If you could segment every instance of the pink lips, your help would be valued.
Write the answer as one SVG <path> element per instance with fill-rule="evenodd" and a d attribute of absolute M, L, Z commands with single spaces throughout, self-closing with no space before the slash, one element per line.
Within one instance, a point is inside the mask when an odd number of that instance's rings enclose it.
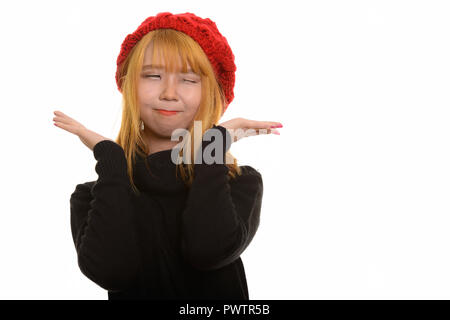
<path fill-rule="evenodd" d="M 156 111 L 163 115 L 169 116 L 174 115 L 175 115 L 179 112 L 177 111 L 170 111 L 158 109 Z"/>

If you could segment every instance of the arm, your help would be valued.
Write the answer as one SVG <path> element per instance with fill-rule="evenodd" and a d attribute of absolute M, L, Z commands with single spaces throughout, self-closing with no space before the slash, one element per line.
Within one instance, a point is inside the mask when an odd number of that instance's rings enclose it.
<path fill-rule="evenodd" d="M 122 290 L 132 285 L 136 279 L 140 264 L 136 236 L 133 228 L 131 198 L 131 186 L 126 171 L 127 167 L 123 149 L 113 141 L 103 140 L 96 144 L 93 150 L 94 156 L 98 162 L 95 168 L 99 177 L 97 181 L 78 185 L 72 194 L 70 200 L 72 234 L 78 257 L 78 264 L 83 274 L 103 288 L 110 291 Z"/>
<path fill-rule="evenodd" d="M 230 147 L 224 139 L 224 158 L 222 163 L 203 164 L 195 164 L 195 171 L 193 183 L 190 190 L 185 210 L 182 216 L 182 251 L 185 259 L 196 268 L 203 270 L 208 270 L 220 268 L 236 260 L 251 242 L 258 228 L 263 192 L 263 183 L 260 173 L 248 166 L 242 166 L 243 174 L 234 180 L 228 181 L 227 174 L 229 170 L 225 164 L 225 153 Z M 221 130 L 223 138 L 230 133 L 223 127 L 215 126 L 209 130 Z M 208 144 L 212 141 L 202 141 L 202 151 Z"/>

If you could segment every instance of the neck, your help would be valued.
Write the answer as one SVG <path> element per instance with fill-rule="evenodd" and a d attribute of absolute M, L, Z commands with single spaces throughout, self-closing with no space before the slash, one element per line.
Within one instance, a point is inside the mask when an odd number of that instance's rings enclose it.
<path fill-rule="evenodd" d="M 157 152 L 171 149 L 179 143 L 178 141 L 173 141 L 168 137 L 157 135 L 146 127 L 145 127 L 143 135 L 146 142 L 149 148 L 149 152 L 148 155 L 150 155 Z"/>

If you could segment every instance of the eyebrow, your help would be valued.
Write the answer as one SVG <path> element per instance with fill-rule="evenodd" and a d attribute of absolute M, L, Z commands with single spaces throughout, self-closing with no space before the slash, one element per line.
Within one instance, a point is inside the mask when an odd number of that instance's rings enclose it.
<path fill-rule="evenodd" d="M 164 69 L 164 66 L 155 64 L 152 64 L 148 65 L 144 65 L 142 68 L 142 70 L 151 69 Z M 188 73 L 190 73 L 195 74 L 192 69 L 188 67 L 187 72 Z M 182 71 L 181 73 L 183 73 Z"/>

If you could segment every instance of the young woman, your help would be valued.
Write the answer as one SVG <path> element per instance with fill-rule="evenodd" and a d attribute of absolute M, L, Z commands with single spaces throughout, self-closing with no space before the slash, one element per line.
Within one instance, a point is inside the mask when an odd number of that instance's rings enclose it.
<path fill-rule="evenodd" d="M 72 118 L 59 111 L 55 111 L 55 125 L 77 136 L 94 153 L 98 180 L 78 184 L 70 199 L 72 233 L 80 269 L 85 276 L 106 290 L 110 299 L 249 299 L 244 267 L 240 256 L 252 240 L 258 228 L 263 192 L 263 183 L 260 173 L 250 166 L 238 166 L 236 160 L 229 152 L 230 145 L 241 138 L 263 133 L 278 133 L 274 127 L 281 127 L 280 123 L 272 121 L 260 121 L 237 118 L 216 125 L 233 98 L 234 76 L 235 71 L 234 56 L 225 38 L 219 32 L 214 22 L 188 13 L 174 15 L 166 12 L 148 18 L 131 34 L 124 39 L 117 62 L 116 83 L 123 97 L 123 111 L 120 131 L 115 142 L 88 129 Z M 175 149 L 179 142 L 170 138 L 176 129 L 185 129 L 195 140 L 194 123 L 200 123 L 202 141 L 190 143 L 190 159 L 186 155 L 189 149 Z M 212 142 L 222 147 L 213 151 L 215 161 L 210 163 L 197 155 L 204 155 Z M 191 160 L 179 163 L 173 161 L 173 150 L 181 157 Z M 215 140 L 205 139 L 206 135 L 215 131 Z M 234 136 L 234 130 L 242 129 L 240 136 Z"/>

